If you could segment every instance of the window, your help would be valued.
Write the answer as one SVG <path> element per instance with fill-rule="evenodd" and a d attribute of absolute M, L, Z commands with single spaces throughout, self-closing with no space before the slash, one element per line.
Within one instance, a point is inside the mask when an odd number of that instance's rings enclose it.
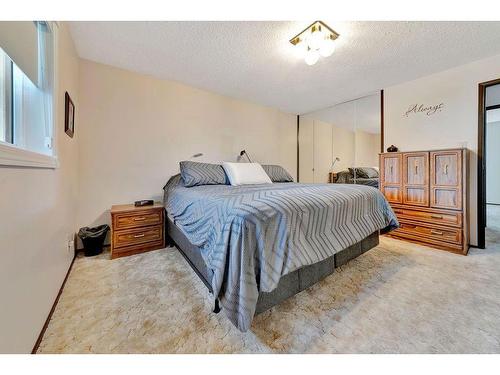
<path fill-rule="evenodd" d="M 11 72 L 11 61 L 0 48 L 0 141 L 11 143 L 13 143 L 12 136 L 11 106 L 10 100 L 11 96 L 11 81 L 12 77 Z"/>
<path fill-rule="evenodd" d="M 44 167 L 56 167 L 53 146 L 53 98 L 54 76 L 54 35 L 51 24 L 45 22 L 30 22 L 22 26 L 34 35 L 27 35 L 35 40 L 32 47 L 37 51 L 30 51 L 34 67 L 30 72 L 30 65 L 25 63 L 26 57 L 26 52 L 20 57 L 14 56 L 17 51 L 10 46 L 11 55 L 9 57 L 9 43 L 5 42 L 6 50 L 0 44 L 0 165 L 14 165 Z M 22 67 L 26 67 L 28 74 L 24 72 Z M 19 38 L 23 38 L 22 34 Z"/>

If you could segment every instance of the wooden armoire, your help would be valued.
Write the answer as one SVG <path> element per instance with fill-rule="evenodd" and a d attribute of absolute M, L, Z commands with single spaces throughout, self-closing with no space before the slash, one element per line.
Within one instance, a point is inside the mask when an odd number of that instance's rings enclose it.
<path fill-rule="evenodd" d="M 466 149 L 449 149 L 445 150 L 385 153 L 380 154 L 380 189 L 390 204 L 398 218 L 401 227 L 389 233 L 390 236 L 466 255 L 469 247 L 468 202 L 468 154 Z"/>

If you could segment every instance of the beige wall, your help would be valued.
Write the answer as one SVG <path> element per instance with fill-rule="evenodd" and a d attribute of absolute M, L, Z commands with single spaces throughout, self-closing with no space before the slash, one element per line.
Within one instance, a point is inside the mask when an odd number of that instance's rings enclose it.
<path fill-rule="evenodd" d="M 500 78 L 500 54 L 493 57 L 458 67 L 436 74 L 385 89 L 385 145 L 384 149 L 393 143 L 402 151 L 409 151 L 446 148 L 453 148 L 465 146 L 471 150 L 470 165 L 470 200 L 471 244 L 477 244 L 477 133 L 478 111 L 478 83 Z M 433 105 L 434 104 L 445 103 L 442 111 L 430 116 L 423 113 L 411 114 L 408 118 L 404 115 L 410 105 L 417 104 Z"/>
<path fill-rule="evenodd" d="M 333 156 L 341 159 L 334 166 L 334 172 L 337 172 L 345 170 L 348 168 L 355 166 L 355 159 L 357 151 L 356 152 L 355 134 L 352 130 L 341 127 L 332 126 L 333 150 Z"/>
<path fill-rule="evenodd" d="M 68 251 L 67 240 L 74 233 L 78 176 L 78 128 L 75 138 L 71 139 L 64 134 L 64 94 L 66 90 L 70 93 L 77 109 L 75 124 L 79 125 L 78 114 L 79 103 L 78 92 L 78 61 L 72 41 L 64 23 L 61 22 L 59 36 L 58 76 L 56 125 L 57 127 L 55 136 L 60 167 L 56 170 L 24 168 L 0 168 L 0 184 L 1 188 L 0 201 L 1 212 L 0 219 L 0 247 L 2 254 L 0 265 L 0 295 L 2 299 L 0 326 L 0 353 L 18 352 L 25 353 L 30 352 L 38 336 L 68 269 L 73 255 Z"/>
<path fill-rule="evenodd" d="M 170 176 L 178 172 L 178 163 L 201 151 L 206 156 L 195 160 L 219 162 L 225 160 L 235 160 L 240 150 L 245 149 L 256 162 L 282 164 L 294 177 L 296 173 L 296 117 L 273 109 L 233 99 L 173 82 L 150 77 L 88 61 L 80 61 L 80 115 L 78 128 L 80 147 L 79 163 L 80 179 L 78 226 L 109 222 L 109 209 L 111 205 L 149 198 L 162 199 L 162 188 Z"/>

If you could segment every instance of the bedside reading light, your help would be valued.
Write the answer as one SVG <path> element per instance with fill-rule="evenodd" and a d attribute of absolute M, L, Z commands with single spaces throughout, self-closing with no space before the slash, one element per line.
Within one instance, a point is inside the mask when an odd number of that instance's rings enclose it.
<path fill-rule="evenodd" d="M 244 150 L 240 151 L 239 157 L 241 158 L 244 154 L 245 155 L 250 163 L 252 163 L 252 162 L 247 152 L 245 151 L 247 150 Z"/>
<path fill-rule="evenodd" d="M 330 171 L 333 171 L 334 166 L 337 161 L 340 161 L 340 158 L 336 157 L 332 164 L 330 168 Z"/>

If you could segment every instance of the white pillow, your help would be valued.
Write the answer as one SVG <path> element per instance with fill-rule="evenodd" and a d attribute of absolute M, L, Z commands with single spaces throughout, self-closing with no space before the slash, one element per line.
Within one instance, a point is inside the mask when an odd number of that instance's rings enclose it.
<path fill-rule="evenodd" d="M 253 184 L 272 184 L 272 181 L 259 163 L 241 163 L 223 162 L 222 165 L 227 175 L 232 186 L 244 185 Z"/>

